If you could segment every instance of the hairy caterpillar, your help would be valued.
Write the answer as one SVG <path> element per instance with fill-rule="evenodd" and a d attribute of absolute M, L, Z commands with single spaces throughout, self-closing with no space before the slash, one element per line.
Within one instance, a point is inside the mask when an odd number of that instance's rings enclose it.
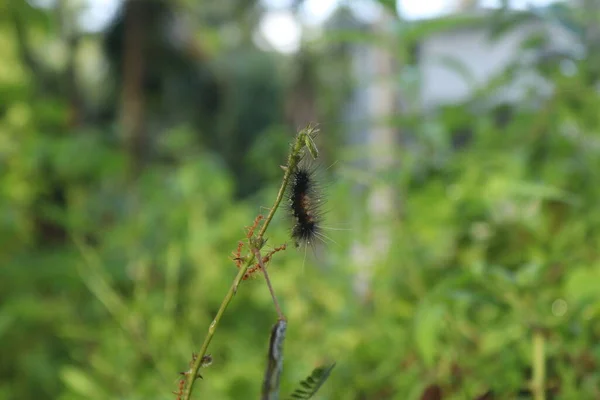
<path fill-rule="evenodd" d="M 291 231 L 291 235 L 295 242 L 297 247 L 304 245 L 314 245 L 316 239 L 323 241 L 327 238 L 322 231 L 323 209 L 324 201 L 321 189 L 316 178 L 316 168 L 305 163 L 300 163 L 292 174 L 288 194 L 288 202 L 289 212 L 293 219 L 293 226 Z"/>

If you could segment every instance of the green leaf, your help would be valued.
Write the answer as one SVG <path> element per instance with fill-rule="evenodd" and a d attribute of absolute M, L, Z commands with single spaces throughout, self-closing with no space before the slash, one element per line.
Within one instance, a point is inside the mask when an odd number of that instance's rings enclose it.
<path fill-rule="evenodd" d="M 102 388 L 88 375 L 79 369 L 72 367 L 64 367 L 61 372 L 62 379 L 66 386 L 70 387 L 73 391 L 82 395 L 86 398 L 92 399 L 93 398 L 100 398 L 104 397 Z"/>
<path fill-rule="evenodd" d="M 336 364 L 334 363 L 329 366 L 325 366 L 319 367 L 313 370 L 310 376 L 305 379 L 306 380 L 300 382 L 300 388 L 298 388 L 292 393 L 291 398 L 294 399 L 309 399 L 313 397 L 328 378 Z"/>
<path fill-rule="evenodd" d="M 441 304 L 422 304 L 416 316 L 414 331 L 417 347 L 422 357 L 427 365 L 433 365 L 439 348 L 439 334 L 442 328 L 443 316 L 445 312 L 445 307 Z"/>
<path fill-rule="evenodd" d="M 597 301 L 600 297 L 598 290 L 598 283 L 600 279 L 600 269 L 596 266 L 589 268 L 580 268 L 570 273 L 570 275 L 566 281 L 565 290 L 567 297 L 567 299 L 576 304 L 580 304 L 588 302 Z"/>

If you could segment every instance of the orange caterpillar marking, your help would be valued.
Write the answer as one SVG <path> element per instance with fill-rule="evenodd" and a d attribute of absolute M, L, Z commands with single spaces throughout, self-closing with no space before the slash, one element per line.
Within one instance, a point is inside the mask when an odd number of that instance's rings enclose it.
<path fill-rule="evenodd" d="M 294 171 L 287 195 L 289 212 L 294 222 L 291 233 L 292 238 L 296 241 L 296 248 L 303 244 L 312 244 L 315 239 L 322 239 L 321 227 L 322 213 L 322 206 L 321 197 L 318 184 L 315 180 L 315 170 L 306 166 L 300 166 Z"/>

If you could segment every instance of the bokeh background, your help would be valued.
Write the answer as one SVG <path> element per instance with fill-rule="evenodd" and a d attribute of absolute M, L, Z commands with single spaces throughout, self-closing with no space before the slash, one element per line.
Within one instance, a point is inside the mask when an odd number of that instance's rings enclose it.
<path fill-rule="evenodd" d="M 260 0 L 238 1 L 1 0 L 0 13 L 0 399 L 171 399 L 177 384 L 237 272 L 229 256 L 256 215 L 273 203 L 289 144 L 298 128 L 318 121 L 321 175 L 327 198 L 325 223 L 329 243 L 306 252 L 292 248 L 276 255 L 270 267 L 273 283 L 289 321 L 281 395 L 288 393 L 318 365 L 335 360 L 338 364 L 317 399 L 600 399 L 600 112 L 600 3 L 596 1 L 386 1 Z M 215 359 L 194 392 L 197 399 L 258 399 L 270 330 L 276 316 L 262 277 L 245 281 L 223 319 L 209 350 Z M 270 247 L 289 241 L 289 220 L 281 213 L 268 233 Z"/>

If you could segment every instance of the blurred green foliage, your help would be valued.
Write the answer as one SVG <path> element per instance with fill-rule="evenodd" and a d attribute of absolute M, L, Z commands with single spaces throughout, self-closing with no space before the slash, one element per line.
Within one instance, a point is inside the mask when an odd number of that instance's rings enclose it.
<path fill-rule="evenodd" d="M 275 255 L 270 274 L 289 321 L 281 393 L 290 393 L 313 368 L 334 359 L 338 364 L 317 399 L 418 399 L 430 385 L 439 386 L 447 399 L 473 399 L 489 390 L 500 398 L 527 398 L 533 363 L 532 337 L 537 331 L 544 337 L 547 392 L 560 399 L 600 398 L 600 257 L 600 186 L 599 98 L 596 84 L 599 68 L 595 59 L 573 60 L 577 72 L 565 76 L 559 62 L 544 66 L 543 72 L 555 84 L 555 92 L 540 107 L 511 107 L 511 118 L 500 126 L 492 112 L 474 112 L 472 106 L 494 90 L 483 91 L 472 101 L 436 113 L 403 115 L 392 121 L 412 136 L 401 155 L 402 167 L 377 176 L 353 166 L 362 150 L 344 147 L 340 109 L 353 84 L 341 64 L 348 55 L 327 59 L 327 43 L 303 53 L 301 66 L 240 43 L 241 48 L 219 42 L 216 26 L 224 21 L 252 25 L 257 16 L 229 2 L 198 16 L 210 61 L 197 61 L 201 76 L 191 86 L 220 92 L 207 99 L 186 91 L 175 64 L 188 68 L 189 58 L 161 64 L 152 70 L 159 79 L 147 88 L 151 138 L 143 169 L 132 181 L 127 167 L 133 156 L 119 138 L 119 78 L 110 74 L 104 82 L 86 79 L 87 106 L 79 110 L 69 85 L 67 46 L 53 12 L 15 0 L 0 15 L 0 272 L 0 399 L 166 399 L 177 389 L 178 372 L 186 370 L 237 270 L 229 256 L 258 212 L 273 202 L 292 127 L 284 121 L 285 88 L 313 86 L 325 138 L 323 154 L 342 161 L 327 171 L 328 226 L 350 228 L 327 233 L 337 242 L 308 255 L 292 249 Z M 196 399 L 258 398 L 269 332 L 276 317 L 264 282 L 259 278 L 244 282 L 223 320 L 209 350 L 215 360 L 197 386 Z M 364 194 L 382 185 L 395 189 L 398 208 L 387 222 L 393 246 L 368 266 L 356 253 L 357 243 L 368 243 L 371 224 Z M 421 36 L 448 24 L 444 20 L 437 25 L 399 30 L 403 55 Z M 42 66 L 28 62 L 14 18 L 25 20 L 29 39 Z M 99 58 L 103 33 L 85 36 L 86 47 L 77 54 L 84 60 Z M 271 247 L 288 240 L 286 218 L 278 217 L 268 235 Z M 373 272 L 367 299 L 356 295 L 356 275 L 367 269 Z M 361 44 L 374 40 L 368 32 L 351 32 Z M 456 146 L 456 131 L 468 128 L 468 138 Z M 180 108 L 177 93 L 185 93 L 186 110 Z M 353 43 L 351 33 L 340 40 Z M 74 110 L 82 115 L 74 123 Z"/>

